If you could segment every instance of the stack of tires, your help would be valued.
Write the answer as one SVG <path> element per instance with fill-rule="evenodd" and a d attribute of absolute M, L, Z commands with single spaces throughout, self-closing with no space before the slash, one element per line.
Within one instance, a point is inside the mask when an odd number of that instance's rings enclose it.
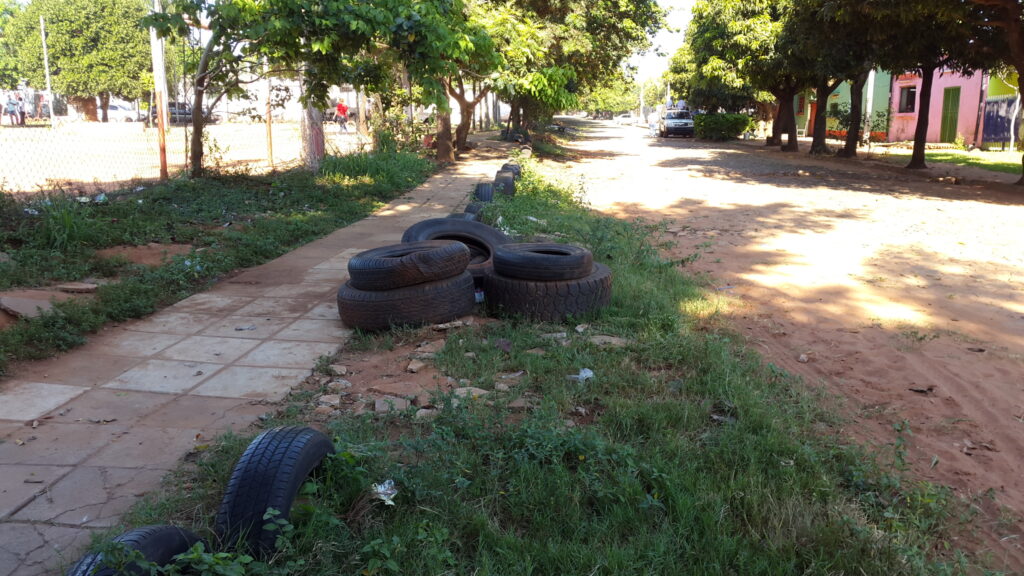
<path fill-rule="evenodd" d="M 510 196 L 515 194 L 516 188 L 516 181 L 521 177 L 522 171 L 520 164 L 509 162 L 502 165 L 492 182 L 481 182 L 476 184 L 472 196 L 472 201 L 465 209 L 463 213 L 453 213 L 447 217 L 452 219 L 479 220 L 479 215 L 485 204 L 492 202 L 496 192 Z"/>
<path fill-rule="evenodd" d="M 465 246 L 469 254 L 469 261 L 466 269 L 472 277 L 475 286 L 482 287 L 484 278 L 492 268 L 493 255 L 497 247 L 512 242 L 512 239 L 499 230 L 479 222 L 443 218 L 445 219 L 431 219 L 419 222 L 408 228 L 402 236 L 403 245 L 433 241 L 454 241 Z"/>
<path fill-rule="evenodd" d="M 518 316 L 541 321 L 560 322 L 571 316 L 585 315 L 609 305 L 611 297 L 612 274 L 608 267 L 594 262 L 590 251 L 578 246 L 554 243 L 519 243 L 497 246 L 493 255 L 493 269 L 484 277 L 483 286 L 489 309 L 499 314 Z"/>
<path fill-rule="evenodd" d="M 217 539 L 228 548 L 237 549 L 261 558 L 268 558 L 275 551 L 280 525 L 276 520 L 287 521 L 293 504 L 306 480 L 335 449 L 330 439 L 320 432 L 308 427 L 282 427 L 265 431 L 252 441 L 234 467 L 217 514 L 215 528 Z M 113 540 L 128 550 L 140 552 L 143 559 L 161 567 L 172 564 L 176 556 L 186 552 L 201 539 L 190 531 L 172 526 L 147 526 L 124 533 Z M 122 574 L 141 575 L 150 572 L 135 563 L 119 567 L 115 558 L 105 558 L 102 553 L 93 553 L 85 556 L 67 572 L 67 576 L 118 576 Z M 277 516 L 271 519 L 265 518 L 269 509 L 277 511 Z M 210 552 L 210 547 L 204 542 L 204 549 Z"/>
<path fill-rule="evenodd" d="M 394 326 L 417 326 L 426 324 L 447 322 L 472 313 L 475 302 L 474 276 L 468 269 L 474 256 L 464 243 L 439 236 L 429 237 L 424 236 L 423 241 L 407 240 L 403 237 L 403 243 L 365 251 L 353 257 L 348 264 L 349 280 L 338 289 L 337 302 L 340 318 L 349 327 L 369 331 L 384 330 Z M 484 225 L 463 220 L 435 219 L 426 222 L 441 222 L 456 225 Z"/>

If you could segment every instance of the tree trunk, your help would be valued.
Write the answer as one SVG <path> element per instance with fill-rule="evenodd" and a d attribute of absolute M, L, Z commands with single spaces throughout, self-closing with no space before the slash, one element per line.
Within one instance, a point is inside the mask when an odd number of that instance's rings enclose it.
<path fill-rule="evenodd" d="M 357 129 L 359 133 L 365 136 L 368 132 L 367 123 L 367 110 L 366 110 L 368 103 L 367 98 L 364 92 L 360 91 L 357 94 L 358 117 L 357 115 Z"/>
<path fill-rule="evenodd" d="M 510 120 L 512 130 L 517 131 L 522 127 L 522 114 L 520 106 L 519 99 L 516 98 L 511 101 Z"/>
<path fill-rule="evenodd" d="M 323 127 L 323 112 L 311 102 L 306 105 L 302 119 L 301 131 L 302 141 L 302 159 L 305 166 L 310 172 L 317 173 L 325 154 L 325 143 Z"/>
<path fill-rule="evenodd" d="M 83 117 L 87 121 L 94 122 L 98 121 L 98 111 L 95 97 L 68 97 L 68 100 L 72 103 L 75 108 Z"/>
<path fill-rule="evenodd" d="M 204 49 L 199 62 L 194 79 L 194 91 L 192 109 L 192 126 L 190 158 L 190 177 L 195 178 L 201 177 L 204 169 L 203 162 L 204 151 L 203 146 L 203 131 L 204 125 L 203 110 L 204 96 L 207 83 L 207 76 L 214 46 L 220 40 L 220 34 L 213 34 Z"/>
<path fill-rule="evenodd" d="M 451 124 L 451 116 L 449 112 L 443 112 L 439 111 L 437 117 L 437 129 L 435 138 L 436 146 L 436 162 L 443 164 L 455 162 L 455 150 L 453 143 Z"/>
<path fill-rule="evenodd" d="M 102 92 L 100 95 L 100 103 L 101 121 L 105 123 L 109 121 L 108 116 L 108 111 L 110 100 L 110 92 Z"/>
<path fill-rule="evenodd" d="M 860 140 L 860 128 L 862 124 L 863 114 L 863 94 L 864 90 L 870 70 L 861 73 L 855 78 L 851 85 L 850 91 L 851 97 L 851 101 L 849 117 L 849 123 L 844 148 L 836 156 L 852 158 L 857 157 L 857 151 Z"/>
<path fill-rule="evenodd" d="M 918 114 L 914 140 L 914 147 L 910 163 L 905 167 L 909 169 L 923 169 L 927 168 L 925 160 L 925 148 L 928 130 L 931 95 L 936 66 L 921 69 L 922 79 L 921 91 L 918 98 L 919 104 Z"/>
<path fill-rule="evenodd" d="M 781 97 L 777 96 L 777 103 L 773 112 L 771 132 L 766 138 L 766 146 L 777 146 L 781 145 L 781 137 L 783 126 L 782 121 L 783 109 Z"/>
<path fill-rule="evenodd" d="M 831 82 L 827 81 L 820 82 L 816 89 L 816 93 L 817 105 L 815 113 L 814 122 L 813 139 L 810 151 L 812 155 L 828 153 L 828 148 L 825 141 L 826 137 L 827 123 L 827 106 L 829 97 L 839 84 L 839 81 Z"/>
<path fill-rule="evenodd" d="M 787 142 L 782 146 L 781 150 L 785 152 L 795 152 L 799 151 L 799 146 L 797 138 L 795 113 L 793 101 L 795 97 L 795 90 L 786 90 L 780 99 L 780 110 L 779 119 L 782 124 L 782 129 L 787 135 Z"/>

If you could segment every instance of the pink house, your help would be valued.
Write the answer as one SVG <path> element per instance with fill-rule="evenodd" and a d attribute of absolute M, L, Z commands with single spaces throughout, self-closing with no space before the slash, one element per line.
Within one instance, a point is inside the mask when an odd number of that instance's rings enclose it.
<path fill-rule="evenodd" d="M 948 71 L 937 71 L 933 83 L 930 108 L 927 142 L 954 142 L 960 135 L 967 144 L 981 145 L 982 126 L 979 114 L 984 105 L 984 71 L 978 71 L 969 77 Z M 921 78 L 916 74 L 894 75 L 891 94 L 889 141 L 900 141 L 913 140 L 920 104 Z"/>

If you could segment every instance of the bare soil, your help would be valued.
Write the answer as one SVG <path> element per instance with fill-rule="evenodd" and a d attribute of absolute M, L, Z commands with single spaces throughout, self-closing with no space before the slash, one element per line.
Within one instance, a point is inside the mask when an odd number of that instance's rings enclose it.
<path fill-rule="evenodd" d="M 582 161 L 568 167 L 573 177 L 584 178 L 592 206 L 614 216 L 668 221 L 666 239 L 673 241 L 672 258 L 701 257 L 683 270 L 704 276 L 719 297 L 704 321 L 729 324 L 769 361 L 836 395 L 847 422 L 843 434 L 872 446 L 884 461 L 895 458 L 896 425 L 909 424 L 907 462 L 912 476 L 951 488 L 978 512 L 975 536 L 964 533 L 965 546 L 991 559 L 992 567 L 1014 572 L 1024 568 L 1021 515 L 1024 510 L 1024 261 L 1019 242 L 1024 224 L 1024 193 L 997 176 L 990 184 L 974 169 L 963 187 L 933 180 L 938 176 L 959 175 L 957 166 L 939 166 L 920 174 L 862 162 L 784 153 L 750 142 L 715 145 L 691 140 L 650 138 L 639 128 L 594 124 L 576 145 Z M 566 165 L 549 166 L 553 173 L 565 173 Z"/>
<path fill-rule="evenodd" d="M 97 251 L 98 255 L 107 258 L 122 257 L 133 263 L 153 267 L 160 266 L 172 256 L 189 254 L 193 247 L 188 244 L 165 244 L 151 243 L 143 246 L 118 246 L 104 249 Z"/>

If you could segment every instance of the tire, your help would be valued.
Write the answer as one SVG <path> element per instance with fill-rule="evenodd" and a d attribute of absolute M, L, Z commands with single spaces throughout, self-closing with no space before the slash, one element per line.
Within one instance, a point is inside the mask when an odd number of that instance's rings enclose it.
<path fill-rule="evenodd" d="M 484 207 L 484 204 L 480 202 L 472 202 L 466 206 L 464 212 L 475 215 L 479 216 Z"/>
<path fill-rule="evenodd" d="M 478 219 L 476 214 L 466 212 L 450 213 L 446 218 L 451 219 L 463 220 L 470 221 L 475 221 Z"/>
<path fill-rule="evenodd" d="M 478 183 L 475 188 L 473 196 L 473 200 L 480 202 L 493 202 L 494 186 L 490 183 Z"/>
<path fill-rule="evenodd" d="M 584 278 L 572 280 L 544 282 L 509 278 L 493 273 L 484 278 L 485 297 L 490 309 L 498 314 L 520 316 L 539 321 L 560 322 L 571 316 L 581 316 L 595 311 L 608 305 L 611 297 L 612 276 L 609 267 L 595 263 L 592 273 Z"/>
<path fill-rule="evenodd" d="M 348 263 L 349 281 L 352 287 L 361 290 L 389 290 L 443 279 L 459 275 L 465 270 L 470 260 L 470 252 L 466 246 L 458 242 L 442 240 L 429 241 L 391 245 L 366 251 L 352 257 Z"/>
<path fill-rule="evenodd" d="M 367 331 L 385 330 L 397 326 L 414 326 L 447 322 L 472 313 L 475 302 L 475 286 L 473 277 L 468 271 L 452 278 L 388 291 L 363 291 L 353 288 L 347 283 L 338 288 L 337 301 L 340 318 L 346 326 Z M 450 222 L 466 222 L 456 220 Z"/>
<path fill-rule="evenodd" d="M 532 157 L 533 152 L 532 147 L 526 146 L 524 146 L 520 148 L 520 152 L 523 157 L 528 158 Z"/>
<path fill-rule="evenodd" d="M 512 163 L 506 163 L 501 166 L 500 171 L 509 171 L 513 173 L 515 179 L 517 180 L 521 178 L 522 167 L 518 164 Z"/>
<path fill-rule="evenodd" d="M 432 219 L 419 222 L 406 230 L 402 237 L 402 243 L 430 240 L 455 240 L 463 243 L 469 248 L 471 256 L 467 269 L 480 284 L 484 274 L 492 268 L 493 247 L 513 241 L 502 232 L 483 223 L 449 219 Z"/>
<path fill-rule="evenodd" d="M 493 265 L 495 273 L 508 278 L 542 281 L 572 280 L 589 276 L 593 267 L 593 258 L 590 251 L 582 247 L 556 243 L 511 243 L 494 248 Z"/>
<path fill-rule="evenodd" d="M 279 519 L 288 519 L 290 510 L 299 490 L 309 475 L 327 455 L 334 453 L 334 446 L 327 436 L 311 428 L 294 426 L 277 428 L 265 431 L 252 441 L 234 467 L 216 517 L 216 532 L 223 542 L 230 546 L 238 545 L 254 555 L 264 556 L 273 552 L 276 546 L 277 531 L 264 529 L 264 516 L 270 507 L 280 512 Z"/>
<path fill-rule="evenodd" d="M 115 538 L 113 542 L 122 543 L 127 549 L 140 551 L 145 559 L 161 567 L 170 564 L 175 556 L 186 552 L 196 543 L 201 541 L 199 537 L 190 531 L 178 527 L 162 525 L 139 527 Z M 85 556 L 67 572 L 65 576 L 115 576 L 126 574 L 141 576 L 150 572 L 135 564 L 127 565 L 124 570 L 118 570 L 114 567 L 109 567 L 104 564 L 104 559 L 102 553 L 93 553 Z"/>
<path fill-rule="evenodd" d="M 494 184 L 494 190 L 508 196 L 513 196 L 516 190 L 515 177 L 511 171 L 500 171 L 496 173 Z"/>

